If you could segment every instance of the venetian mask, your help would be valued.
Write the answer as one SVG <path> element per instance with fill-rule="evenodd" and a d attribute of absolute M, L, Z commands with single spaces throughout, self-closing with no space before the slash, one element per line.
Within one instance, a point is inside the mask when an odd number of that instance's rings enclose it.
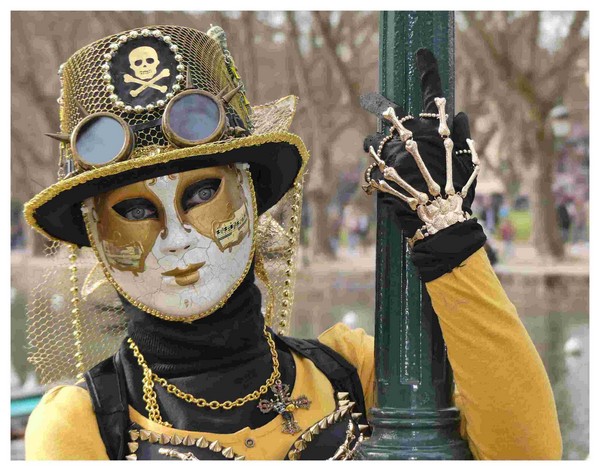
<path fill-rule="evenodd" d="M 159 317 L 175 320 L 193 320 L 210 314 L 224 303 L 242 281 L 250 267 L 254 250 L 254 225 L 257 217 L 250 173 L 244 168 L 247 164 L 233 164 L 226 166 L 210 167 L 169 175 L 131 184 L 87 199 L 83 207 L 88 235 L 108 278 L 118 291 L 136 306 Z"/>

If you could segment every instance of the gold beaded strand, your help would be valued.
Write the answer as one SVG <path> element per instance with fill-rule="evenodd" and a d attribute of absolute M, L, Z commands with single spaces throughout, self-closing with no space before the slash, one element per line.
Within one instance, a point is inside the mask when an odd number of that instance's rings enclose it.
<path fill-rule="evenodd" d="M 77 268 L 76 264 L 78 247 L 74 244 L 69 246 L 69 260 L 70 264 L 69 268 L 71 273 L 70 278 L 71 285 L 70 289 L 71 297 L 71 307 L 73 333 L 75 341 L 75 356 L 77 373 L 76 377 L 78 380 L 83 378 L 84 371 L 81 335 L 80 301 L 78 283 Z"/>

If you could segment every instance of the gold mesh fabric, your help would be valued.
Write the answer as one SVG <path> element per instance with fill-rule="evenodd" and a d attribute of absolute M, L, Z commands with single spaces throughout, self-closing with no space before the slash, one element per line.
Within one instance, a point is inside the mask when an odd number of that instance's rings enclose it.
<path fill-rule="evenodd" d="M 61 132 L 69 134 L 84 117 L 81 107 L 88 114 L 100 112 L 111 112 L 121 117 L 131 126 L 149 122 L 161 118 L 164 109 L 160 108 L 150 112 L 135 113 L 116 108 L 110 98 L 111 93 L 107 89 L 102 66 L 105 61 L 104 55 L 111 53 L 111 44 L 117 44 L 119 37 L 129 32 L 123 32 L 99 40 L 81 49 L 71 56 L 61 68 L 62 91 L 60 120 Z M 171 37 L 172 43 L 178 47 L 178 53 L 182 55 L 185 68 L 190 70 L 193 86 L 216 95 L 226 87 L 232 88 L 236 86 L 229 72 L 222 49 L 216 41 L 204 33 L 193 29 L 177 26 L 150 26 L 133 30 L 139 32 L 145 29 L 156 30 Z M 138 148 L 153 145 L 166 146 L 168 143 L 160 130 L 160 126 L 156 126 L 136 133 L 136 144 Z M 238 94 L 226 107 L 226 111 L 235 111 L 248 127 L 251 110 L 246 107 Z M 67 157 L 71 156 L 70 146 L 66 146 Z"/>
<path fill-rule="evenodd" d="M 126 317 L 116 292 L 97 266 L 97 261 L 90 247 L 78 250 L 76 291 L 80 299 L 78 320 L 72 312 L 73 283 L 67 243 L 55 242 L 46 254 L 49 261 L 41 282 L 30 294 L 27 310 L 27 327 L 30 362 L 35 366 L 40 384 L 53 384 L 72 380 L 115 352 L 126 335 Z M 301 173 L 294 185 L 277 204 L 258 219 L 256 247 L 256 273 L 263 296 L 263 303 L 267 324 L 280 334 L 288 334 L 293 305 L 297 252 L 299 241 L 303 186 Z M 70 133 L 84 116 L 80 108 L 87 113 L 106 111 L 120 115 L 130 126 L 161 118 L 162 109 L 154 112 L 131 113 L 114 107 L 102 79 L 103 56 L 121 33 L 95 42 L 75 53 L 62 67 L 62 82 L 60 114 L 61 132 Z M 192 29 L 175 26 L 154 26 L 147 29 L 157 29 L 170 36 L 182 55 L 185 66 L 190 68 L 194 85 L 216 94 L 228 85 L 234 85 L 228 70 L 219 44 L 205 34 Z M 229 106 L 246 122 L 251 115 L 254 136 L 288 131 L 296 109 L 296 97 L 291 96 L 245 110 L 242 100 L 233 100 Z M 163 154 L 171 149 L 158 126 L 136 132 L 136 148 L 130 158 L 151 156 L 159 146 Z M 69 144 L 60 144 L 67 158 L 71 157 Z M 30 207 L 28 222 L 34 226 Z"/>
<path fill-rule="evenodd" d="M 80 250 L 77 262 L 78 272 L 78 280 L 76 284 L 80 293 L 80 323 L 81 327 L 80 346 L 83 366 L 82 371 L 78 371 L 76 357 L 77 349 L 75 328 L 71 302 L 73 284 L 70 279 L 71 273 L 69 269 L 68 250 L 67 245 L 56 242 L 46 252 L 48 265 L 40 283 L 30 294 L 27 309 L 27 325 L 29 360 L 35 367 L 41 384 L 50 384 L 72 380 L 80 373 L 88 369 L 116 351 L 125 334 L 126 321 L 122 307 L 115 291 L 107 283 L 96 289 L 84 300 L 82 290 L 87 275 L 97 263 L 95 257 L 89 248 Z"/>

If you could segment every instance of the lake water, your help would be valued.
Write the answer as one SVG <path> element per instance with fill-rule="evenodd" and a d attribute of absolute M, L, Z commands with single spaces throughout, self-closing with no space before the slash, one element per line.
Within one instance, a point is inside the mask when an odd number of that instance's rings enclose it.
<path fill-rule="evenodd" d="M 516 307 L 543 360 L 552 384 L 556 400 L 564 446 L 563 459 L 585 459 L 589 452 L 589 319 L 587 309 L 587 287 L 576 281 L 563 280 L 564 286 L 538 286 L 534 288 L 521 282 L 503 284 Z M 373 293 L 374 289 L 373 274 L 366 272 L 334 273 L 312 273 L 305 269 L 298 280 L 292 335 L 300 337 L 314 337 L 336 322 L 345 322 L 354 327 L 361 327 L 373 335 Z M 18 394 L 37 388 L 32 366 L 26 362 L 24 312 L 26 299 L 24 293 L 13 290 L 12 303 L 12 394 Z M 13 459 L 23 459 L 22 441 L 14 439 L 11 446 Z"/>

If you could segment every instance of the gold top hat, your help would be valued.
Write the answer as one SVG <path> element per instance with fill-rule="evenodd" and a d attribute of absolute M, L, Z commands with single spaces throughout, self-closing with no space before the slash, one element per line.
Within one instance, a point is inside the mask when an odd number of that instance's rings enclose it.
<path fill-rule="evenodd" d="M 73 54 L 61 67 L 60 132 L 48 135 L 60 141 L 59 182 L 44 190 L 25 205 L 25 219 L 37 230 L 48 238 L 89 246 L 79 209 L 82 199 L 136 181 L 204 166 L 248 161 L 256 185 L 259 214 L 277 202 L 301 175 L 309 156 L 301 138 L 288 132 L 296 107 L 296 97 L 289 96 L 264 105 L 252 107 L 248 101 L 243 83 L 228 49 L 224 31 L 215 25 L 207 33 L 181 26 L 150 26 L 116 34 L 94 42 Z M 198 125 L 181 118 L 190 115 L 182 98 L 192 94 L 198 102 L 191 105 L 214 117 L 215 129 L 200 138 L 187 138 L 188 127 Z M 110 151 L 109 159 L 95 154 Z"/>

